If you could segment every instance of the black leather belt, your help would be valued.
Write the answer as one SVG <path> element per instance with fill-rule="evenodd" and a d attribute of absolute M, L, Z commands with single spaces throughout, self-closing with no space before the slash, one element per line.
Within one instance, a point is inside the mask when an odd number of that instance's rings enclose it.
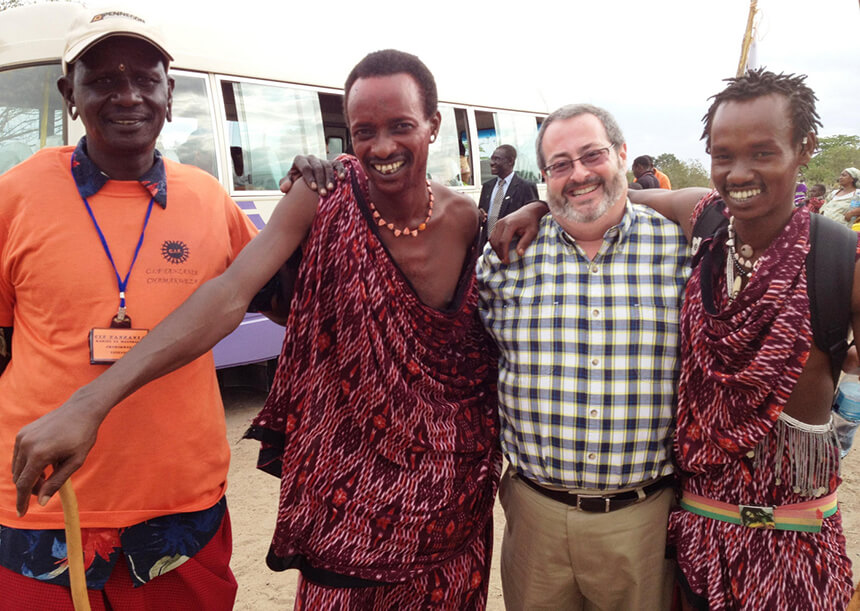
<path fill-rule="evenodd" d="M 673 484 L 673 476 L 665 476 L 641 488 L 614 494 L 575 494 L 546 488 L 518 474 L 518 478 L 534 490 L 551 499 L 587 512 L 607 513 L 629 506 Z"/>

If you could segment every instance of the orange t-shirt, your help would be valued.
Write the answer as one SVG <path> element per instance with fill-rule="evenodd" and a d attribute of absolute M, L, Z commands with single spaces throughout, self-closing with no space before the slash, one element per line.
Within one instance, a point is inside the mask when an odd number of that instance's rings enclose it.
<path fill-rule="evenodd" d="M 14 326 L 11 361 L 0 381 L 0 524 L 16 528 L 53 529 L 64 527 L 58 494 L 43 508 L 31 501 L 29 513 L 21 520 L 15 510 L 16 491 L 10 476 L 14 439 L 20 428 L 63 403 L 73 392 L 105 370 L 105 365 L 91 365 L 88 339 L 91 328 L 109 326 L 119 304 L 117 279 L 69 171 L 72 147 L 45 149 L 0 177 L 0 326 Z M 225 493 L 229 457 L 225 418 L 210 352 L 184 367 L 140 389 L 112 410 L 99 429 L 97 440 L 83 467 L 73 475 L 83 527 L 124 527 L 156 516 L 207 509 Z M 126 292 L 127 306 L 134 328 L 151 329 L 205 281 L 221 273 L 257 231 L 216 180 L 199 169 L 165 160 L 168 198 L 165 209 L 155 203 Z M 127 274 L 151 196 L 137 181 L 110 181 L 89 200 L 121 276 Z"/>
<path fill-rule="evenodd" d="M 666 174 L 655 168 L 654 167 L 654 172 L 662 189 L 671 189 L 671 183 L 669 178 Z"/>

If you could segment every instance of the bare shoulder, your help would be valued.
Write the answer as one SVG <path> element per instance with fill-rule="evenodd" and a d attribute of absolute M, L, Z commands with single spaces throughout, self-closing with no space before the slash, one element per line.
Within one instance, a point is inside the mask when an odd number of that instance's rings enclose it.
<path fill-rule="evenodd" d="M 456 230 L 469 243 L 474 240 L 479 227 L 479 217 L 477 205 L 470 197 L 435 182 L 431 184 L 434 196 L 434 217 L 446 231 Z"/>

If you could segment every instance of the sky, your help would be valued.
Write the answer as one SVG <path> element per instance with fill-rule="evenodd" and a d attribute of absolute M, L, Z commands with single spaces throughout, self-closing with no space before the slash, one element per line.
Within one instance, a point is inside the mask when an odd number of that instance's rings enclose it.
<path fill-rule="evenodd" d="M 231 37 L 253 37 L 266 53 L 307 70 L 338 74 L 341 83 L 351 67 L 369 51 L 394 47 L 417 54 L 435 74 L 443 100 L 455 91 L 457 101 L 504 107 L 527 105 L 530 109 L 547 112 L 567 103 L 590 102 L 612 111 L 626 135 L 629 155 L 672 153 L 684 160 L 696 159 L 709 166 L 700 135 L 709 97 L 725 87 L 721 80 L 736 73 L 750 0 L 637 0 L 531 0 L 484 2 L 469 0 L 434 0 L 412 3 L 371 0 L 304 2 L 293 0 L 126 0 L 122 4 L 175 23 L 184 21 L 211 32 L 215 41 L 229 31 Z M 758 0 L 756 63 L 775 71 L 804 74 L 819 98 L 818 109 L 823 125 L 820 135 L 860 135 L 860 5 L 857 0 Z M 90 6 L 106 4 L 96 0 Z"/>

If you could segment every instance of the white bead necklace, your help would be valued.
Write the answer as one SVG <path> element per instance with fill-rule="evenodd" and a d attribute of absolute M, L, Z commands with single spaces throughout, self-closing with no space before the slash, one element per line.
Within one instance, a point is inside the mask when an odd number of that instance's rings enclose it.
<path fill-rule="evenodd" d="M 748 244 L 743 244 L 736 250 L 737 237 L 734 228 L 734 217 L 730 215 L 728 229 L 728 237 L 726 242 L 728 253 L 726 264 L 726 290 L 730 302 L 735 301 L 743 286 L 743 281 L 749 279 L 757 269 L 759 263 L 751 260 L 754 254 L 752 247 Z"/>

